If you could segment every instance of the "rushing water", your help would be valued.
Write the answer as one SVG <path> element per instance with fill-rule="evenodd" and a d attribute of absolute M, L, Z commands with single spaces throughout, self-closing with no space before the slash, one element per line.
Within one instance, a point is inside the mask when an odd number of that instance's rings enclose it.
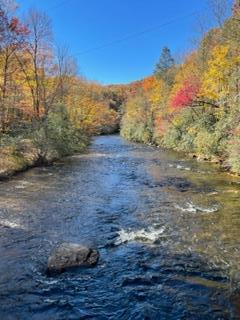
<path fill-rule="evenodd" d="M 116 136 L 97 137 L 86 154 L 74 156 L 52 167 L 34 169 L 0 185 L 0 320 L 71 319 L 205 319 L 240 319 L 240 213 L 240 180 L 219 171 L 215 166 L 186 159 L 181 155 L 152 147 L 129 143 Z M 54 277 L 46 277 L 45 270 L 48 256 L 55 245 L 64 241 L 69 241 L 93 246 L 99 249 L 101 256 L 98 266 L 90 269 L 76 269 Z"/>

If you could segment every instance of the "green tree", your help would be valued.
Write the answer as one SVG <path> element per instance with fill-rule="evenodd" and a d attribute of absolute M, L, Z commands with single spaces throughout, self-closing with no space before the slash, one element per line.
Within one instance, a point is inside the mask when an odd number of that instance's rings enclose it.
<path fill-rule="evenodd" d="M 170 50 L 168 47 L 164 47 L 160 56 L 159 62 L 156 65 L 156 67 L 154 73 L 155 74 L 157 78 L 161 78 L 169 84 L 171 85 L 174 77 L 173 72 L 172 72 L 174 68 L 175 64 L 174 58 L 173 58 Z"/>

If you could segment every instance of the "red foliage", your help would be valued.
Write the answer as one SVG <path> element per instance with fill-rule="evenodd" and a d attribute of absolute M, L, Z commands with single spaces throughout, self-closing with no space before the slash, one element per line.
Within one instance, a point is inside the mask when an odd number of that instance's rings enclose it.
<path fill-rule="evenodd" d="M 174 108 L 179 109 L 183 108 L 187 106 L 191 106 L 198 94 L 200 89 L 200 84 L 198 81 L 194 80 L 192 81 L 185 81 L 184 85 L 176 94 L 173 98 L 172 101 L 172 105 Z"/>
<path fill-rule="evenodd" d="M 31 32 L 30 31 L 27 26 L 20 22 L 20 21 L 17 17 L 13 17 L 10 22 L 9 25 L 9 29 L 10 31 L 15 33 L 15 34 L 20 36 L 21 35 L 27 35 Z"/>
<path fill-rule="evenodd" d="M 9 27 L 10 31 L 12 31 L 12 32 L 16 30 L 18 26 L 19 22 L 19 19 L 15 17 L 13 17 L 10 22 Z"/>

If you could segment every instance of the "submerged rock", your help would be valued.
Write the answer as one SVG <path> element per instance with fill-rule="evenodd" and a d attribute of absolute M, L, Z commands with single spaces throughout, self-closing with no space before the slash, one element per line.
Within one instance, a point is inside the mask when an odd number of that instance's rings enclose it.
<path fill-rule="evenodd" d="M 58 246 L 48 260 L 47 274 L 63 272 L 70 268 L 75 267 L 91 267 L 97 264 L 99 257 L 99 252 L 95 249 L 90 248 L 79 244 L 71 243 L 63 243 L 59 246 Z"/>

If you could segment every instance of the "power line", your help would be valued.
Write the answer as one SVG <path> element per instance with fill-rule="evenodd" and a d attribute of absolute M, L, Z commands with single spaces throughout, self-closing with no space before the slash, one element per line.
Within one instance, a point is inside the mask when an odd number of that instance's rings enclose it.
<path fill-rule="evenodd" d="M 96 47 L 93 47 L 77 53 L 74 54 L 78 56 L 82 55 L 108 47 L 119 43 L 124 42 L 131 39 L 138 37 L 151 32 L 155 30 L 163 28 L 174 23 L 178 21 L 181 21 L 187 18 L 197 15 L 200 12 L 196 11 L 186 15 L 182 16 L 171 20 L 159 25 L 146 29 L 142 31 L 127 35 L 125 37 L 111 41 L 111 42 L 100 45 Z"/>

